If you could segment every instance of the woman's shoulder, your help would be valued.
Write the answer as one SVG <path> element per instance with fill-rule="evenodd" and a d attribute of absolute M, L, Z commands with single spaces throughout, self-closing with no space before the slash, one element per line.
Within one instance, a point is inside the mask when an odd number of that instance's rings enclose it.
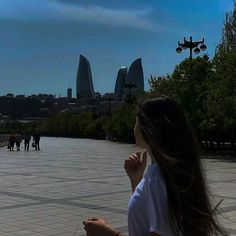
<path fill-rule="evenodd" d="M 162 181 L 164 180 L 163 177 L 161 170 L 157 162 L 154 162 L 149 165 L 146 173 L 145 176 L 149 181 L 161 180 Z"/>

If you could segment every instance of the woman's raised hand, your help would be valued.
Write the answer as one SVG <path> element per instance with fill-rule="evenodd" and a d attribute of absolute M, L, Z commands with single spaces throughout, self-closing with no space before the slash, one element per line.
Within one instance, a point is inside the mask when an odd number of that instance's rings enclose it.
<path fill-rule="evenodd" d="M 145 151 L 141 158 L 141 152 L 138 152 L 129 156 L 128 159 L 125 160 L 124 164 L 124 168 L 132 183 L 136 185 L 140 182 L 143 177 L 144 172 L 146 167 L 147 161 L 147 151 Z"/>

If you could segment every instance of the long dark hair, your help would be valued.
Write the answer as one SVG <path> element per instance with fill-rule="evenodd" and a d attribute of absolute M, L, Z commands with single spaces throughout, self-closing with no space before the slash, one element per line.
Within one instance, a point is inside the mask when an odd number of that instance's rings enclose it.
<path fill-rule="evenodd" d="M 177 103 L 171 99 L 163 96 L 159 98 L 147 99 L 139 103 L 137 115 L 142 135 L 149 146 L 151 153 L 160 167 L 163 176 L 165 180 L 168 198 L 168 213 L 170 225 L 175 236 L 200 236 L 223 235 L 229 235 L 219 223 L 216 216 L 216 208 L 212 209 L 206 184 L 201 164 L 199 151 L 196 139 L 183 111 Z"/>

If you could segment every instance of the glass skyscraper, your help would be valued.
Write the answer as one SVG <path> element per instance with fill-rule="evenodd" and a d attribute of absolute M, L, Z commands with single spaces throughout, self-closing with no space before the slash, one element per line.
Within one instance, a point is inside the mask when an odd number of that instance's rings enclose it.
<path fill-rule="evenodd" d="M 95 98 L 94 88 L 93 86 L 91 70 L 89 61 L 82 55 L 80 55 L 80 60 L 77 74 L 76 87 L 76 95 L 77 99 L 84 98 Z"/>
<path fill-rule="evenodd" d="M 140 91 L 144 91 L 144 77 L 142 65 L 141 58 L 139 58 L 135 60 L 131 65 L 128 72 L 127 79 L 126 83 L 128 84 L 132 84 L 136 86 L 136 90 Z"/>
<path fill-rule="evenodd" d="M 125 93 L 125 87 L 127 76 L 127 72 L 128 70 L 126 66 L 122 66 L 119 70 L 117 76 L 115 88 L 114 92 L 115 94 L 115 101 L 123 101 Z"/>

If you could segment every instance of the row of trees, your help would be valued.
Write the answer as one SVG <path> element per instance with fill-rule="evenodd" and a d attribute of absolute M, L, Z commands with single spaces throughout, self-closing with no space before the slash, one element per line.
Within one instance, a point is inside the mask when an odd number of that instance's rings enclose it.
<path fill-rule="evenodd" d="M 135 123 L 135 109 L 136 105 L 134 99 L 130 99 L 115 112 L 110 115 L 106 115 L 96 114 L 89 112 L 74 113 L 69 111 L 60 113 L 49 118 L 43 121 L 39 122 L 22 123 L 18 121 L 0 124 L 0 133 L 30 133 L 39 132 L 43 135 L 50 136 L 59 136 L 68 137 L 85 138 L 104 139 L 106 138 L 123 142 L 134 142 L 133 128 Z"/>
<path fill-rule="evenodd" d="M 106 115 L 95 115 L 89 112 L 84 112 L 79 114 L 75 114 L 68 112 L 61 113 L 56 116 L 52 117 L 46 121 L 42 122 L 38 128 L 40 131 L 46 135 L 52 135 L 72 137 L 86 138 L 103 139 L 107 138 L 116 140 L 124 142 L 134 142 L 133 128 L 135 121 L 135 104 L 125 103 L 119 110 L 115 112 L 110 116 Z"/>
<path fill-rule="evenodd" d="M 72 137 L 87 138 L 104 139 L 105 137 L 104 126 L 106 123 L 106 119 L 108 119 L 104 116 L 100 116 L 95 118 L 92 113 L 88 112 L 84 112 L 79 114 L 74 114 L 70 112 L 64 112 L 50 118 L 46 121 L 42 122 L 39 128 L 42 133 L 46 135 Z"/>

